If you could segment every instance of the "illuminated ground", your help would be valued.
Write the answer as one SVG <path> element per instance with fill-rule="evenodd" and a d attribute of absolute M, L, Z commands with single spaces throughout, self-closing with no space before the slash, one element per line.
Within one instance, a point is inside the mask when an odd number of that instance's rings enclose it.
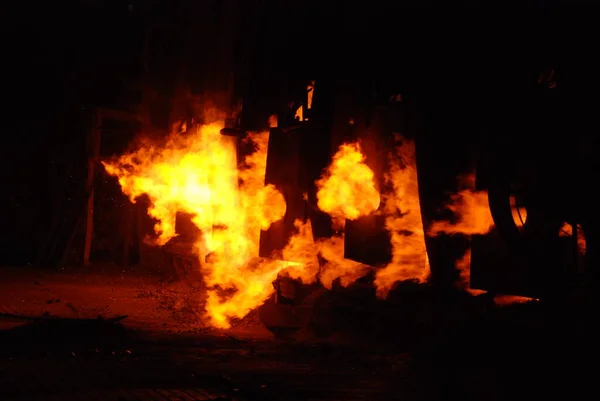
<path fill-rule="evenodd" d="M 205 329 L 198 325 L 190 289 L 186 286 L 164 283 L 165 275 L 131 271 L 118 273 L 118 268 L 98 267 L 95 273 L 63 272 L 59 274 L 42 274 L 34 270 L 1 269 L 0 312 L 7 314 L 72 318 L 90 318 L 128 315 L 121 325 L 89 320 L 57 320 L 29 323 L 3 317 L 0 321 L 0 399 L 36 400 L 38 396 L 56 395 L 55 399 L 112 399 L 116 400 L 149 399 L 209 399 L 208 392 L 223 399 L 258 400 L 444 400 L 448 399 L 491 400 L 537 399 L 563 393 L 573 397 L 593 382 L 594 367 L 587 368 L 587 361 L 594 361 L 594 351 L 586 345 L 590 333 L 570 311 L 562 318 L 558 311 L 543 313 L 539 305 L 524 305 L 501 309 L 491 309 L 473 302 L 446 299 L 436 305 L 446 306 L 443 316 L 431 311 L 433 303 L 414 297 L 400 297 L 401 302 L 418 308 L 396 306 L 383 313 L 376 313 L 368 325 L 356 323 L 356 333 L 338 333 L 323 339 L 307 338 L 303 341 L 287 342 L 275 340 L 256 318 L 251 318 L 227 332 Z M 352 332 L 351 321 L 364 317 L 364 308 L 348 316 L 342 330 Z M 420 316 L 410 316 L 406 310 L 419 310 Z M 369 330 L 380 319 L 378 330 Z M 454 301 L 460 303 L 460 308 L 451 306 Z"/>

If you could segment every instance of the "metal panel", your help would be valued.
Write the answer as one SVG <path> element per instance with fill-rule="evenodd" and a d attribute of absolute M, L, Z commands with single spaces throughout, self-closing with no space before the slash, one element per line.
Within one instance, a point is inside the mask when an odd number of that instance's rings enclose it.
<path fill-rule="evenodd" d="M 355 261 L 373 266 L 385 265 L 392 260 L 392 249 L 389 234 L 385 227 L 385 216 L 372 214 L 353 221 L 347 220 L 345 228 L 345 257 Z M 389 144 L 392 133 L 391 128 L 387 122 L 389 113 L 386 108 L 377 108 L 368 113 L 363 111 L 362 115 L 357 117 L 357 137 L 360 141 L 362 150 L 366 157 L 366 164 L 374 171 L 376 184 L 381 193 L 385 187 L 384 176 L 388 166 L 388 155 L 391 150 Z"/>
<path fill-rule="evenodd" d="M 392 249 L 389 232 L 385 228 L 385 216 L 372 214 L 358 219 L 354 221 L 347 221 L 345 231 L 345 258 L 374 266 L 384 265 L 392 261 Z"/>

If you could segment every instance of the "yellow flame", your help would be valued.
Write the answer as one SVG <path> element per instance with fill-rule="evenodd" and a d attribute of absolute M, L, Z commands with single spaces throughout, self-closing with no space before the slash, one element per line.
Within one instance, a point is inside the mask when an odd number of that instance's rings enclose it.
<path fill-rule="evenodd" d="M 268 228 L 272 223 L 282 218 L 286 209 L 284 198 L 273 186 L 264 184 L 268 137 L 267 133 L 252 134 L 246 139 L 254 145 L 255 151 L 245 159 L 242 168 L 238 170 L 235 138 L 220 135 L 222 124 L 215 123 L 201 126 L 184 134 L 172 134 L 163 145 L 157 145 L 146 141 L 140 148 L 113 161 L 103 163 L 107 172 L 117 177 L 123 191 L 133 202 L 144 193 L 150 198 L 149 215 L 155 219 L 156 243 L 161 246 L 175 236 L 175 217 L 178 210 L 191 214 L 193 223 L 202 231 L 197 246 L 204 279 L 209 289 L 207 296 L 206 309 L 211 325 L 224 328 L 229 327 L 231 318 L 241 318 L 252 309 L 262 304 L 273 293 L 272 282 L 285 265 L 257 261 L 260 230 Z M 233 291 L 233 295 L 221 296 L 222 290 Z"/>
<path fill-rule="evenodd" d="M 331 215 L 336 227 L 342 227 L 346 219 L 353 220 L 371 213 L 378 209 L 380 202 L 380 195 L 375 185 L 374 173 L 367 165 L 359 143 L 348 143 L 342 145 L 333 157 L 332 162 L 323 176 L 316 182 L 318 189 L 317 196 L 319 209 Z"/>

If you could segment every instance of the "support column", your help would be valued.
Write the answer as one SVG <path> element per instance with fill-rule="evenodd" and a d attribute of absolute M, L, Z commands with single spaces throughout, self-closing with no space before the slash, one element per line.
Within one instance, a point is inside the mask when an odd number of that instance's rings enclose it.
<path fill-rule="evenodd" d="M 101 130 L 102 118 L 95 112 L 93 119 L 92 126 L 88 135 L 88 173 L 86 185 L 87 201 L 86 227 L 83 256 L 83 266 L 89 266 L 90 262 L 90 256 L 93 233 L 94 213 L 94 183 L 96 164 L 99 158 L 101 138 Z"/>

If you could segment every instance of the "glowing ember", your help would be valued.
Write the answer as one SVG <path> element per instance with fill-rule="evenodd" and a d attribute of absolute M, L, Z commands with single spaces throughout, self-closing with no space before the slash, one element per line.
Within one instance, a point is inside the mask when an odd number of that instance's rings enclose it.
<path fill-rule="evenodd" d="M 231 318 L 241 318 L 254 308 L 261 305 L 273 292 L 272 282 L 286 264 L 257 260 L 260 230 L 268 228 L 272 223 L 282 218 L 286 209 L 284 198 L 273 186 L 264 186 L 268 134 L 252 134 L 246 139 L 255 145 L 255 152 L 246 158 L 242 168 L 238 170 L 236 154 L 235 138 L 222 136 L 219 132 L 223 125 L 215 123 L 199 127 L 191 132 L 171 135 L 162 147 L 146 142 L 139 149 L 112 162 L 103 163 L 108 173 L 117 177 L 123 191 L 133 202 L 143 194 L 147 194 L 151 203 L 147 213 L 157 221 L 155 227 L 157 244 L 162 245 L 175 236 L 175 217 L 178 210 L 193 215 L 192 222 L 203 232 L 197 244 L 203 274 L 208 290 L 206 308 L 211 324 L 217 327 L 229 327 Z M 221 297 L 218 290 L 228 290 L 234 293 L 227 298 Z"/>

